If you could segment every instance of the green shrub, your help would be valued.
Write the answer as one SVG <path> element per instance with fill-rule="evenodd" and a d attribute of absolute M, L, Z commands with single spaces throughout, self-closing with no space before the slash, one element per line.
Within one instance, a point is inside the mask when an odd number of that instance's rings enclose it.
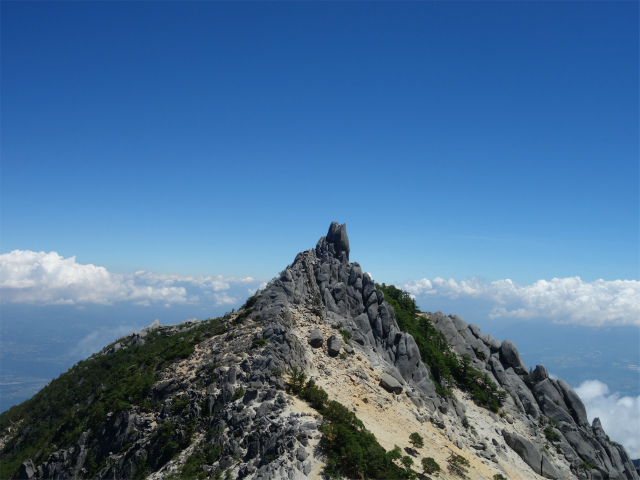
<path fill-rule="evenodd" d="M 245 319 L 249 317 L 253 312 L 253 308 L 247 308 L 243 310 L 236 317 L 233 323 L 237 325 L 242 324 L 243 324 Z"/>
<path fill-rule="evenodd" d="M 256 296 L 252 296 L 248 298 L 245 303 L 240 309 L 251 309 L 258 299 L 258 297 Z"/>
<path fill-rule="evenodd" d="M 165 463 L 175 455 L 179 450 L 179 445 L 177 441 L 177 436 L 174 425 L 171 421 L 166 421 L 165 423 L 161 424 L 155 434 L 155 439 L 158 445 L 160 446 L 161 464 Z"/>
<path fill-rule="evenodd" d="M 472 347 L 475 354 L 477 358 L 483 361 L 486 359 L 485 354 L 482 352 L 477 350 L 477 348 L 473 347 Z"/>
<path fill-rule="evenodd" d="M 309 403 L 315 410 L 321 411 L 325 406 L 328 402 L 328 394 L 321 388 L 317 386 L 313 380 L 309 380 L 303 389 L 299 393 L 299 397 L 309 402 Z"/>
<path fill-rule="evenodd" d="M 244 389 L 241 385 L 241 387 L 235 391 L 231 399 L 232 402 L 239 399 L 243 397 L 245 393 Z"/>
<path fill-rule="evenodd" d="M 340 478 L 344 476 L 349 478 L 396 479 L 413 478 L 415 473 L 401 468 L 393 462 L 402 457 L 399 449 L 395 452 L 386 452 L 382 446 L 378 443 L 374 435 L 365 429 L 363 423 L 356 417 L 355 413 L 336 401 L 329 401 L 327 393 L 311 380 L 305 384 L 306 374 L 300 369 L 294 366 L 289 372 L 289 389 L 304 399 L 324 417 L 320 429 L 322 434 L 321 447 L 327 456 L 325 466 L 325 474 L 332 478 Z"/>
<path fill-rule="evenodd" d="M 422 361 L 428 366 L 435 382 L 437 393 L 442 396 L 448 396 L 452 393 L 440 385 L 440 381 L 449 382 L 455 382 L 463 389 L 469 392 L 476 403 L 485 407 L 497 413 L 504 402 L 507 393 L 499 390 L 497 386 L 489 379 L 488 375 L 483 375 L 471 365 L 471 357 L 463 355 L 460 359 L 451 348 L 443 335 L 437 331 L 428 318 L 420 314 L 416 304 L 409 294 L 391 285 L 377 284 L 377 288 L 383 291 L 386 301 L 393 307 L 398 324 L 401 330 L 411 334 L 414 338 L 419 349 Z"/>
<path fill-rule="evenodd" d="M 410 477 L 410 473 L 399 467 L 393 462 L 393 458 L 379 444 L 372 433 L 366 430 L 355 414 L 339 403 L 331 400 L 322 412 L 325 419 L 320 429 L 323 435 L 321 445 L 327 456 L 325 472 L 328 476 L 333 477 L 347 476 L 349 478 L 375 478 L 386 479 L 390 478 L 399 479 Z"/>
<path fill-rule="evenodd" d="M 403 456 L 402 459 L 402 463 L 403 467 L 407 470 L 410 470 L 414 462 L 413 461 L 410 456 Z"/>
<path fill-rule="evenodd" d="M 554 442 L 555 441 L 560 441 L 561 437 L 558 433 L 554 431 L 552 427 L 546 427 L 544 430 L 545 437 L 550 441 Z"/>
<path fill-rule="evenodd" d="M 468 472 L 468 468 L 470 465 L 469 461 L 465 458 L 463 456 L 452 453 L 448 460 L 448 469 L 451 474 L 458 476 L 465 479 Z"/>
<path fill-rule="evenodd" d="M 293 393 L 297 395 L 304 387 L 306 379 L 306 375 L 302 369 L 294 365 L 288 372 L 289 378 L 288 382 L 289 390 Z"/>
<path fill-rule="evenodd" d="M 394 444 L 394 448 L 390 451 L 388 453 L 388 458 L 392 460 L 393 461 L 400 460 L 402 457 L 402 452 L 399 446 L 395 445 Z"/>
<path fill-rule="evenodd" d="M 428 458 L 423 458 L 421 462 L 424 474 L 433 475 L 437 475 L 441 469 L 438 463 L 431 457 L 426 457 Z"/>
<path fill-rule="evenodd" d="M 140 463 L 137 466 L 134 472 L 133 477 L 134 480 L 144 480 L 146 477 L 148 473 L 149 469 L 147 464 L 146 457 L 144 457 Z"/>
<path fill-rule="evenodd" d="M 424 442 L 422 437 L 419 433 L 415 432 L 411 434 L 410 435 L 409 439 L 411 444 L 414 449 L 421 448 L 424 446 Z"/>
<path fill-rule="evenodd" d="M 352 336 L 352 334 L 346 330 L 342 329 L 340 329 L 339 332 L 342 336 L 344 341 L 346 344 L 350 344 L 350 342 L 349 341 Z"/>
<path fill-rule="evenodd" d="M 184 411 L 189 403 L 189 398 L 185 396 L 183 396 L 172 404 L 171 408 L 171 412 L 174 414 L 179 414 Z"/>

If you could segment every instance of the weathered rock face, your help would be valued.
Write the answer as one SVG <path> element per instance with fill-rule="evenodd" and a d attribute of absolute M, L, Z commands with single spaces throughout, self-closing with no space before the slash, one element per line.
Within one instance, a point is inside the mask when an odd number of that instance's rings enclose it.
<path fill-rule="evenodd" d="M 382 377 L 380 382 L 383 387 L 389 391 L 398 394 L 402 393 L 403 388 L 401 384 L 398 380 L 388 373 L 385 373 Z"/>
<path fill-rule="evenodd" d="M 59 479 L 112 478 L 138 478 L 143 470 L 156 472 L 155 478 L 179 475 L 174 458 L 176 452 L 191 448 L 195 451 L 208 448 L 213 452 L 206 468 L 209 475 L 233 468 L 233 478 L 298 478 L 309 474 L 320 461 L 312 455 L 320 437 L 318 419 L 309 414 L 291 412 L 291 397 L 284 391 L 285 383 L 279 372 L 293 366 L 304 368 L 306 364 L 305 347 L 278 318 L 261 323 L 256 332 L 256 325 L 228 325 L 233 328 L 233 335 L 217 335 L 201 342 L 198 355 L 166 369 L 149 394 L 149 407 L 134 406 L 115 415 L 111 414 L 93 431 L 83 431 L 75 445 L 56 452 L 36 468 L 31 461 L 23 462 L 18 478 Z M 165 327 L 158 329 L 161 335 L 167 336 L 197 328 L 196 324 L 183 328 Z M 131 348 L 132 344 L 123 343 L 122 348 Z"/>
<path fill-rule="evenodd" d="M 308 340 L 310 345 L 315 348 L 319 348 L 322 347 L 323 343 L 323 336 L 320 330 L 318 329 L 314 329 L 311 333 Z"/>
<path fill-rule="evenodd" d="M 550 479 L 556 479 L 560 478 L 560 473 L 547 456 L 540 452 L 540 448 L 535 445 L 523 437 L 514 433 L 503 431 L 503 436 L 506 442 L 534 471 L 540 475 Z"/>
<path fill-rule="evenodd" d="M 342 341 L 339 336 L 335 335 L 333 335 L 328 339 L 327 346 L 328 350 L 328 354 L 331 356 L 336 356 L 339 354 L 342 347 Z"/>
<path fill-rule="evenodd" d="M 584 464 L 594 465 L 589 478 L 639 479 L 625 449 L 609 441 L 598 420 L 590 427 L 582 401 L 566 382 L 552 380 L 542 365 L 529 375 L 513 342 L 497 340 L 457 316 L 446 316 L 439 312 L 427 315 L 458 355 L 469 354 L 475 369 L 509 393 L 500 417 L 488 412 L 493 438 L 465 430 L 465 405 L 451 397 L 439 397 L 413 337 L 399 330 L 394 311 L 371 277 L 356 263 L 349 263 L 350 247 L 345 225 L 334 222 L 314 248 L 296 255 L 294 262 L 262 291 L 257 293 L 240 313 L 223 320 L 224 333 L 203 339 L 189 358 L 165 369 L 145 400 L 144 408 L 137 405 L 106 417 L 96 428 L 84 431 L 74 443 L 61 448 L 37 466 L 30 459 L 21 464 L 20 477 L 41 479 L 124 478 L 140 477 L 147 468 L 154 480 L 178 474 L 180 465 L 193 452 L 208 450 L 215 453 L 202 468 L 210 476 L 230 468 L 235 479 L 305 478 L 319 469 L 322 459 L 318 454 L 320 417 L 295 411 L 282 374 L 295 367 L 309 373 L 314 367 L 314 358 L 347 363 L 356 357 L 365 359 L 381 373 L 374 381 L 362 372 L 349 373 L 350 382 L 373 386 L 390 399 L 370 397 L 382 416 L 386 404 L 402 397 L 411 407 L 418 423 L 433 423 L 456 448 L 466 448 L 486 464 L 497 465 L 511 448 L 537 474 L 556 479 L 577 478 Z M 171 335 L 199 327 L 195 322 L 165 328 L 156 323 L 124 340 L 102 354 L 115 355 L 121 350 L 142 345 L 154 335 Z M 302 311 L 314 319 L 309 329 L 296 332 L 296 316 Z M 323 375 L 341 376 L 341 371 L 327 372 Z"/>
<path fill-rule="evenodd" d="M 508 340 L 500 342 L 487 335 L 482 335 L 478 326 L 466 324 L 460 317 L 444 315 L 438 312 L 428 315 L 436 329 L 442 333 L 457 353 L 469 355 L 473 360 L 473 366 L 507 391 L 510 396 L 503 410 L 521 418 L 522 422 L 543 427 L 529 439 L 505 431 L 503 436 L 509 445 L 539 474 L 540 470 L 534 467 L 540 460 L 540 453 L 546 444 L 553 443 L 562 456 L 562 462 L 555 461 L 556 466 L 562 463 L 569 466 L 574 475 L 578 475 L 583 464 L 596 464 L 590 473 L 591 477 L 633 479 L 638 477 L 623 447 L 610 441 L 598 422 L 589 427 L 584 405 L 573 389 L 564 381 L 551 379 L 545 367 L 539 364 L 532 373 L 527 372 L 514 343 Z M 549 467 L 543 475 L 549 478 L 562 478 L 562 474 L 553 472 L 553 460 L 546 457 Z M 558 438 L 550 441 L 543 432 L 555 425 L 553 429 Z"/>
<path fill-rule="evenodd" d="M 392 307 L 384 301 L 384 294 L 376 289 L 375 282 L 368 274 L 364 274 L 358 263 L 349 263 L 349 242 L 345 226 L 333 222 L 327 234 L 318 241 L 315 249 L 298 254 L 292 265 L 264 291 L 255 306 L 255 314 L 262 318 L 280 314 L 287 305 L 310 303 L 316 305 L 319 312 L 332 324 L 342 324 L 344 329 L 349 332 L 353 341 L 369 353 L 395 366 L 406 382 L 414 386 L 422 395 L 424 401 L 435 408 L 440 404 L 434 384 L 430 378 L 428 369 L 420 360 L 419 350 L 412 336 L 400 331 Z"/>
<path fill-rule="evenodd" d="M 500 352 L 500 357 L 503 364 L 506 368 L 510 367 L 514 369 L 514 372 L 520 375 L 526 375 L 527 373 L 526 367 L 519 354 L 517 350 L 516 346 L 513 342 L 509 340 L 505 340 L 501 345 L 499 352 Z"/>
<path fill-rule="evenodd" d="M 588 425 L 588 421 L 585 407 L 579 397 L 571 387 L 563 380 L 558 380 L 557 384 L 563 394 L 565 402 L 575 421 L 580 425 Z"/>
<path fill-rule="evenodd" d="M 269 299 L 283 300 L 283 304 L 315 302 L 328 323 L 342 325 L 351 335 L 352 340 L 361 350 L 390 364 L 398 375 L 384 377 L 395 386 L 385 388 L 399 390 L 403 382 L 414 388 L 418 394 L 415 401 L 432 409 L 450 410 L 446 402 L 437 395 L 427 367 L 421 362 L 419 350 L 412 336 L 399 330 L 392 307 L 384 301 L 384 294 L 377 289 L 372 278 L 363 272 L 358 263 L 349 263 L 349 243 L 345 226 L 333 222 L 326 236 L 320 239 L 315 249 L 299 254 L 290 269 L 272 284 Z M 534 421 L 553 421 L 561 425 L 587 426 L 586 412 L 580 399 L 566 382 L 561 383 L 550 379 L 544 366 L 540 366 L 530 375 L 513 342 L 509 340 L 501 342 L 482 332 L 478 326 L 468 324 L 458 316 L 446 316 L 439 313 L 429 315 L 432 322 L 458 354 L 468 354 L 473 360 L 473 365 L 510 394 L 510 405 Z M 616 468 L 610 457 L 622 458 L 619 446 L 611 446 L 611 454 L 599 452 L 597 460 L 586 454 L 580 455 L 581 448 L 561 435 L 561 441 L 568 445 L 566 460 L 577 469 L 576 460 L 571 458 L 573 450 L 584 461 L 592 461 L 603 465 L 602 470 L 614 472 L 622 478 L 634 478 L 630 464 L 619 461 Z M 550 462 L 547 472 L 554 472 Z M 540 438 L 541 444 L 547 440 Z"/>
<path fill-rule="evenodd" d="M 336 221 L 331 223 L 326 239 L 327 243 L 334 246 L 335 253 L 337 254 L 337 258 L 341 258 L 343 251 L 346 255 L 346 259 L 348 262 L 350 250 L 349 242 L 346 230 L 346 224 L 339 225 Z"/>

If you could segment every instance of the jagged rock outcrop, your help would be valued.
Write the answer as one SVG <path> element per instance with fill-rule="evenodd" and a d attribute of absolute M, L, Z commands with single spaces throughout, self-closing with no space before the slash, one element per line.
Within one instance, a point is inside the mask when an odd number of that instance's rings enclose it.
<path fill-rule="evenodd" d="M 342 328 L 349 332 L 353 341 L 369 352 L 394 365 L 400 373 L 404 381 L 415 387 L 423 395 L 424 401 L 436 408 L 440 403 L 434 384 L 430 378 L 428 369 L 420 360 L 419 350 L 412 336 L 399 330 L 392 307 L 384 301 L 384 294 L 375 287 L 375 282 L 368 274 L 364 274 L 358 263 L 349 263 L 349 243 L 345 226 L 333 222 L 326 236 L 320 239 L 315 249 L 300 253 L 289 268 L 265 291 L 256 305 L 254 314 L 261 317 L 279 315 L 288 304 L 310 302 L 316 305 L 329 323 L 342 324 Z"/>
<path fill-rule="evenodd" d="M 525 438 L 514 433 L 503 431 L 502 434 L 507 444 L 520 455 L 523 460 L 537 473 L 546 478 L 553 479 L 560 478 L 560 473 L 550 460 L 541 450 L 541 449 Z"/>
<path fill-rule="evenodd" d="M 235 479 L 307 478 L 319 472 L 323 459 L 319 446 L 321 418 L 301 407 L 287 391 L 284 374 L 295 369 L 327 383 L 339 378 L 341 392 L 348 384 L 364 411 L 375 409 L 375 416 L 384 416 L 403 406 L 414 423 L 404 428 L 436 430 L 429 433 L 449 449 L 477 459 L 487 479 L 496 472 L 517 472 L 513 458 L 521 458 L 531 471 L 513 478 L 533 478 L 533 473 L 555 479 L 583 478 L 639 479 L 625 449 L 609 440 L 597 419 L 589 426 L 583 402 L 566 382 L 551 379 L 543 365 L 528 373 L 513 341 L 498 341 L 458 316 L 432 312 L 426 316 L 458 355 L 468 355 L 474 368 L 509 394 L 499 416 L 473 405 L 462 391 L 457 398 L 439 396 L 413 336 L 400 330 L 394 310 L 372 278 L 356 263 L 349 263 L 350 249 L 346 226 L 333 222 L 314 249 L 299 253 L 292 264 L 260 291 L 237 313 L 209 323 L 190 321 L 168 328 L 156 323 L 119 341 L 102 352 L 101 356 L 120 355 L 128 349 L 145 348 L 158 339 L 194 333 L 195 351 L 163 368 L 144 401 L 105 415 L 101 421 L 37 464 L 27 459 L 19 466 L 20 477 L 43 479 L 120 478 L 178 476 L 186 464 L 199 454 L 200 471 L 212 476 L 228 470 Z M 479 422 L 477 431 L 468 421 Z"/>
<path fill-rule="evenodd" d="M 391 364 L 399 374 L 401 382 L 415 388 L 424 404 L 435 410 L 439 407 L 448 411 L 447 404 L 437 395 L 427 367 L 421 362 L 419 350 L 412 336 L 399 330 L 392 307 L 384 301 L 384 294 L 377 289 L 372 278 L 363 273 L 359 263 L 349 263 L 349 244 L 345 226 L 333 222 L 330 227 L 328 234 L 320 239 L 315 249 L 299 254 L 290 268 L 271 285 L 270 299 L 283 299 L 282 304 L 311 301 L 324 307 L 321 311 L 328 323 L 339 324 L 350 333 L 352 340 L 365 352 Z M 586 411 L 578 396 L 568 384 L 550 379 L 542 365 L 530 376 L 513 342 L 509 340 L 501 342 L 481 332 L 478 326 L 468 324 L 458 316 L 446 316 L 439 314 L 430 314 L 430 319 L 457 353 L 470 355 L 473 365 L 510 394 L 509 404 L 524 415 L 527 422 L 555 422 L 559 427 L 560 442 L 569 446 L 565 459 L 576 473 L 581 461 L 599 463 L 608 477 L 635 478 L 630 462 L 612 461 L 625 456 L 620 454 L 621 447 L 608 443 L 610 454 L 598 443 L 590 449 L 585 449 L 584 438 L 593 432 L 584 433 L 587 424 Z M 564 436 L 562 432 L 574 429 L 585 434 Z M 553 464 L 549 462 L 548 475 L 554 475 Z M 538 434 L 538 441 L 542 443 L 544 437 Z"/>
<path fill-rule="evenodd" d="M 19 471 L 19 478 L 68 479 L 101 478 L 139 478 L 144 471 L 156 471 L 156 478 L 176 474 L 174 457 L 180 451 L 210 449 L 211 460 L 207 470 L 210 474 L 232 468 L 234 478 L 297 478 L 309 473 L 319 462 L 312 454 L 320 438 L 318 418 L 304 412 L 291 411 L 291 398 L 284 390 L 285 384 L 280 372 L 291 366 L 303 366 L 305 362 L 304 346 L 277 318 L 259 325 L 235 326 L 233 335 L 219 334 L 199 344 L 195 357 L 183 365 L 178 363 L 165 370 L 149 394 L 150 405 L 157 405 L 150 410 L 136 406 L 110 415 L 93 430 L 82 433 L 75 445 L 55 452 L 41 465 L 35 467 L 31 461 L 24 462 Z M 198 323 L 179 328 L 155 328 L 162 337 L 197 328 Z M 121 349 L 136 348 L 135 333 L 121 343 Z M 105 466 L 95 464 L 97 459 L 104 459 Z"/>
<path fill-rule="evenodd" d="M 505 340 L 501 345 L 499 351 L 501 361 L 505 368 L 513 368 L 514 372 L 519 375 L 527 375 L 527 369 L 518 352 L 515 344 L 510 340 Z"/>
<path fill-rule="evenodd" d="M 429 316 L 431 321 L 458 353 L 467 354 L 473 359 L 473 365 L 507 391 L 510 395 L 503 410 L 520 417 L 523 422 L 530 425 L 531 441 L 508 431 L 502 433 L 508 444 L 522 456 L 526 463 L 533 467 L 539 460 L 540 453 L 545 446 L 553 445 L 559 458 L 547 462 L 550 466 L 544 475 L 548 478 L 562 478 L 562 473 L 552 471 L 559 464 L 567 465 L 575 476 L 584 474 L 585 465 L 595 465 L 588 474 L 592 478 L 613 478 L 637 479 L 637 475 L 627 454 L 623 447 L 610 441 L 597 420 L 593 426 L 589 426 L 584 405 L 573 389 L 564 381 L 551 379 L 545 367 L 539 364 L 530 374 L 526 369 L 514 343 L 509 340 L 499 342 L 486 335 L 482 335 L 478 326 L 468 325 L 458 316 L 446 316 L 438 312 Z M 538 451 L 538 456 L 529 452 Z"/>
<path fill-rule="evenodd" d="M 557 384 L 561 391 L 564 397 L 565 403 L 577 424 L 583 426 L 588 425 L 588 420 L 585 407 L 579 397 L 571 387 L 563 380 L 558 380 Z"/>

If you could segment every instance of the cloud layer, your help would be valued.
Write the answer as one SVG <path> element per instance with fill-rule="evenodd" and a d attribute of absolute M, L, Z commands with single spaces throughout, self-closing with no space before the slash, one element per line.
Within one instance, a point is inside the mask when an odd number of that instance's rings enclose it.
<path fill-rule="evenodd" d="M 624 445 L 631 458 L 640 458 L 640 397 L 621 396 L 617 393 L 610 394 L 608 385 L 596 380 L 588 380 L 583 382 L 575 390 L 581 398 L 585 406 L 589 420 L 592 422 L 594 418 L 599 417 L 605 431 L 611 440 Z"/>
<path fill-rule="evenodd" d="M 580 277 L 554 278 L 550 280 L 540 280 L 530 285 L 522 286 L 508 279 L 486 282 L 476 278 L 459 281 L 439 277 L 431 280 L 425 279 L 410 282 L 400 287 L 417 297 L 443 297 L 451 299 L 480 300 L 491 303 L 490 318 L 526 319 L 545 318 L 555 322 L 595 326 L 612 325 L 640 325 L 640 282 L 635 280 L 622 280 L 585 282 Z"/>
<path fill-rule="evenodd" d="M 228 290 L 235 286 L 243 286 L 243 291 L 249 284 L 258 283 L 251 277 L 239 279 L 216 276 L 181 277 L 174 275 L 166 275 L 140 271 L 133 274 L 114 274 L 99 266 L 77 263 L 75 257 L 64 258 L 55 252 L 38 252 L 17 250 L 0 255 L 0 291 L 3 301 L 46 305 L 57 304 L 110 304 L 126 301 L 142 305 L 161 303 L 168 305 L 208 301 L 216 305 L 233 305 L 241 299 L 229 295 Z"/>
<path fill-rule="evenodd" d="M 132 274 L 115 274 L 100 266 L 77 263 L 75 257 L 64 258 L 55 252 L 39 252 L 17 250 L 0 255 L 0 291 L 3 301 L 43 305 L 58 304 L 112 304 L 118 302 L 131 302 L 142 305 L 160 304 L 171 305 L 202 302 L 216 306 L 234 305 L 256 290 L 259 282 L 251 278 L 225 278 L 221 276 L 194 276 L 184 277 L 140 271 Z M 640 281 L 622 280 L 585 282 L 578 277 L 556 278 L 522 286 L 508 279 L 488 282 L 475 278 L 460 281 L 438 278 L 413 281 L 401 286 L 418 299 L 428 299 L 430 304 L 437 304 L 437 298 L 470 302 L 485 310 L 489 304 L 488 317 L 495 319 L 547 319 L 559 323 L 599 326 L 620 325 L 640 325 Z"/>

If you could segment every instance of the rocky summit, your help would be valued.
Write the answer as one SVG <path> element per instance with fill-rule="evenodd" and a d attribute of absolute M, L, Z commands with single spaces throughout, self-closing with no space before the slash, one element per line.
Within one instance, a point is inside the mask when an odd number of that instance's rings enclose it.
<path fill-rule="evenodd" d="M 351 478 L 389 478 L 556 479 L 638 479 L 638 474 L 624 448 L 609 439 L 597 418 L 590 426 L 582 401 L 566 382 L 552 379 L 543 365 L 527 371 L 513 342 L 497 340 L 459 317 L 418 311 L 407 293 L 377 283 L 356 263 L 351 263 L 346 226 L 334 222 L 314 248 L 298 254 L 293 262 L 237 311 L 220 318 L 186 322 L 172 326 L 152 325 L 123 338 L 70 369 L 29 400 L 0 415 L 1 478 L 37 479 L 175 479 L 188 478 L 295 479 L 345 476 Z"/>

